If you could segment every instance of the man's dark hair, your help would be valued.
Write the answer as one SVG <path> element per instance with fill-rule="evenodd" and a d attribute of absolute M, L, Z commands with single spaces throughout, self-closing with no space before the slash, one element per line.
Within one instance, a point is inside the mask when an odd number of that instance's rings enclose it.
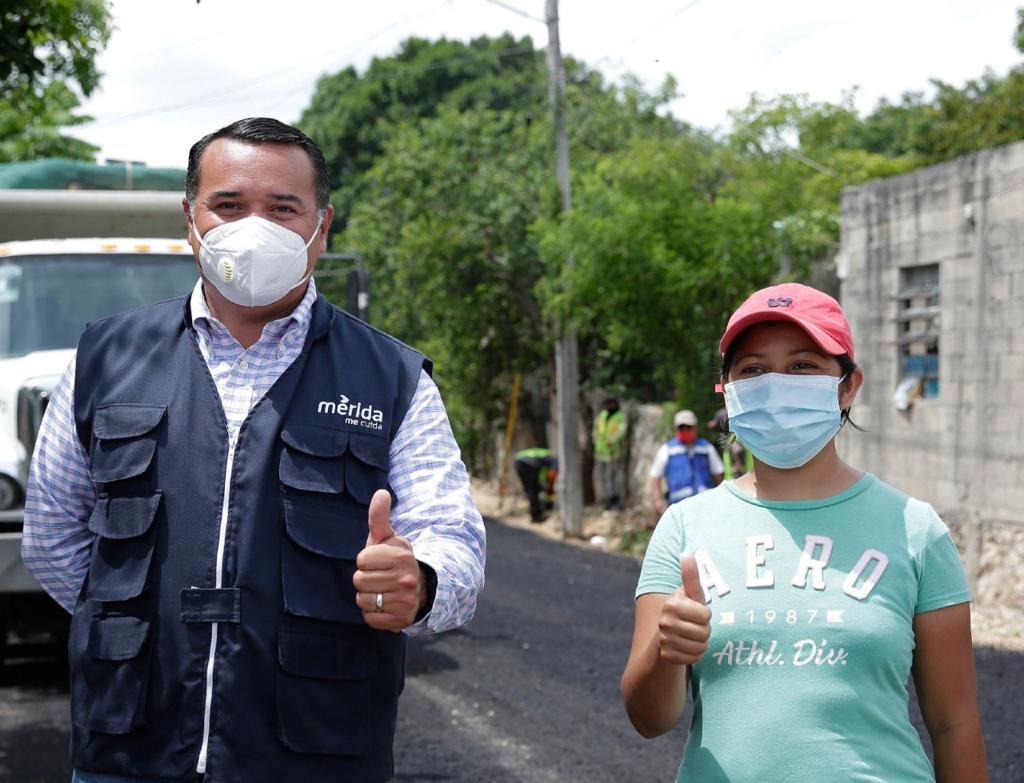
<path fill-rule="evenodd" d="M 198 189 L 200 160 L 208 146 L 217 139 L 230 139 L 250 144 L 270 144 L 293 145 L 301 147 L 310 158 L 313 169 L 316 194 L 316 208 L 321 210 L 328 209 L 330 197 L 330 186 L 326 163 L 323 153 L 314 141 L 297 129 L 272 118 L 247 118 L 239 120 L 201 138 L 190 148 L 185 184 L 185 196 L 190 206 L 194 207 Z"/>

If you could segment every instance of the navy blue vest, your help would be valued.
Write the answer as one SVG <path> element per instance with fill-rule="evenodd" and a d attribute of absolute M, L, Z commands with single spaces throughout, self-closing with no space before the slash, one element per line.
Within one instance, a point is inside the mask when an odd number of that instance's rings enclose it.
<path fill-rule="evenodd" d="M 674 437 L 666 443 L 669 455 L 666 470 L 666 482 L 668 486 L 668 501 L 674 503 L 708 489 L 712 486 L 708 449 L 712 448 L 709 442 L 702 438 L 698 438 L 691 449 Z"/>
<path fill-rule="evenodd" d="M 367 539 L 367 505 L 374 490 L 387 487 L 390 442 L 406 413 L 422 369 L 431 367 L 420 354 L 318 298 L 303 353 L 250 412 L 231 452 L 221 401 L 192 331 L 187 297 L 145 307 L 90 324 L 78 345 L 74 419 L 100 495 L 88 527 L 96 534 L 89 571 L 73 615 L 70 644 L 73 765 L 83 770 L 134 776 L 194 780 L 199 757 L 205 755 L 206 783 L 371 782 L 390 779 L 398 698 L 404 683 L 404 635 L 371 630 L 362 620 L 352 583 L 356 557 Z"/>

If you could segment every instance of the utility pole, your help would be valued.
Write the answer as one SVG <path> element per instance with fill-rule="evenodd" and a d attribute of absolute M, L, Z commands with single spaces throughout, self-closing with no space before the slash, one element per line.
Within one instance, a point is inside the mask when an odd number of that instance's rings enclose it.
<path fill-rule="evenodd" d="M 779 261 L 778 270 L 776 276 L 776 281 L 780 283 L 790 282 L 790 276 L 792 272 L 792 266 L 789 240 L 786 232 L 787 224 L 786 220 L 774 220 L 772 225 L 776 232 L 779 244 Z"/>
<path fill-rule="evenodd" d="M 560 335 L 556 347 L 556 374 L 558 425 L 558 454 L 559 466 L 557 495 L 564 536 L 582 537 L 582 472 L 578 430 L 579 424 L 578 398 L 579 392 L 577 335 L 575 329 L 565 328 Z M 548 29 L 547 63 L 549 100 L 552 108 L 556 133 L 556 174 L 561 189 L 563 214 L 571 210 L 571 186 L 569 172 L 569 156 L 566 125 L 565 76 L 560 47 L 558 9 L 558 0 L 546 0 L 546 21 Z M 573 266 L 572 253 L 566 259 L 567 266 Z"/>

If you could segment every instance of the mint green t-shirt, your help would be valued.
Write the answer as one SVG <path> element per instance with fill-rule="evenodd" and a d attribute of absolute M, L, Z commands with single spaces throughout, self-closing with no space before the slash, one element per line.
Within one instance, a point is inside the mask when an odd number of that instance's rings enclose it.
<path fill-rule="evenodd" d="M 712 633 L 706 654 L 691 670 L 694 716 L 677 780 L 692 783 L 789 783 L 809 781 L 935 782 L 934 772 L 908 716 L 908 683 L 914 646 L 913 615 L 970 600 L 964 572 L 948 530 L 931 507 L 866 474 L 842 494 L 813 501 L 764 501 L 743 494 L 730 482 L 671 506 L 656 528 L 645 557 L 636 594 L 670 593 L 681 585 L 679 558 L 682 552 L 694 553 L 712 617 Z"/>

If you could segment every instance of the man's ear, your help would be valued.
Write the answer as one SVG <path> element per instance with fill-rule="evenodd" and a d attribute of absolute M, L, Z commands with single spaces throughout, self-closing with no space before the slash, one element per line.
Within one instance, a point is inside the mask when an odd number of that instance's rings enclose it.
<path fill-rule="evenodd" d="M 182 198 L 182 207 L 190 240 L 194 232 L 193 217 L 189 202 L 186 198 Z"/>
<path fill-rule="evenodd" d="M 319 231 L 320 237 L 320 241 L 323 243 L 322 252 L 326 252 L 328 248 L 327 244 L 329 231 L 334 215 L 334 210 L 332 205 L 328 205 L 325 211 L 324 217 L 321 223 Z"/>
<path fill-rule="evenodd" d="M 187 226 L 187 232 L 186 241 L 192 249 L 197 267 L 202 275 L 201 265 L 199 261 L 200 257 L 200 248 L 192 214 L 188 200 L 183 198 L 182 204 Z"/>

